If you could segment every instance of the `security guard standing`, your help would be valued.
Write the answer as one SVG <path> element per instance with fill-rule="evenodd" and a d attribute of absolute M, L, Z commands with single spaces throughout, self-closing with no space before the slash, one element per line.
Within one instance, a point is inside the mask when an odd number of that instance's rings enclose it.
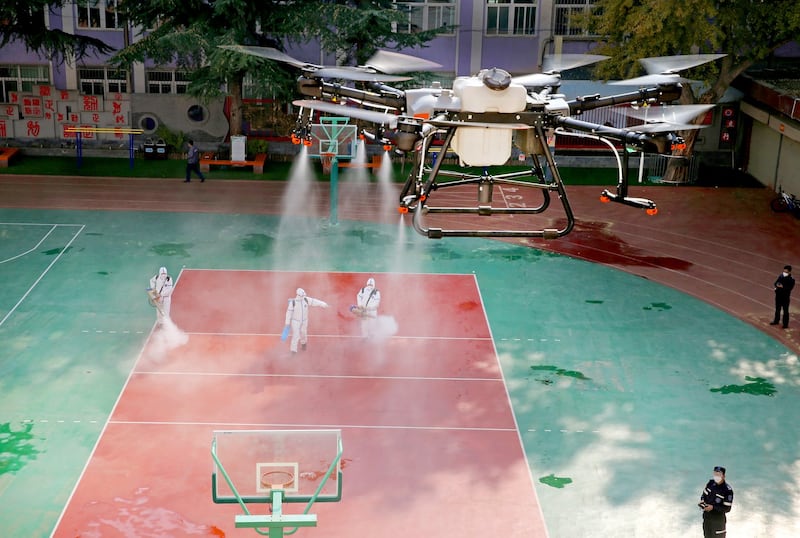
<path fill-rule="evenodd" d="M 706 485 L 701 496 L 699 506 L 703 512 L 703 524 L 704 538 L 724 538 L 726 534 L 726 515 L 732 508 L 734 490 L 725 480 L 726 469 L 720 466 L 716 466 L 713 473 L 713 477 Z"/>

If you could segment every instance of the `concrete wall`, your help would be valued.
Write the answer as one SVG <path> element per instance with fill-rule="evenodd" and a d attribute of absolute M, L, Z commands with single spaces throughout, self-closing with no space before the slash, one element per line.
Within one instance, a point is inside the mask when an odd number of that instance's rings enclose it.
<path fill-rule="evenodd" d="M 159 126 L 164 125 L 172 131 L 182 131 L 195 140 L 200 149 L 216 149 L 217 145 L 225 140 L 229 129 L 228 122 L 223 110 L 224 100 L 220 99 L 207 103 L 186 95 L 158 94 L 132 94 L 132 118 L 131 127 L 145 129 L 144 137 L 152 137 Z M 203 108 L 204 119 L 200 121 L 193 121 L 189 116 L 189 109 L 195 105 Z"/>

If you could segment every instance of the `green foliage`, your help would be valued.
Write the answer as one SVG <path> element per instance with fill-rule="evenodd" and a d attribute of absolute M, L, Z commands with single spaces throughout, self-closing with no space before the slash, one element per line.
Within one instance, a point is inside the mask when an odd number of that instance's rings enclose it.
<path fill-rule="evenodd" d="M 340 0 L 323 3 L 320 7 L 320 15 L 313 22 L 313 33 L 320 37 L 324 50 L 337 51 L 337 59 L 344 64 L 363 64 L 379 49 L 397 49 L 423 46 L 437 34 L 436 30 L 414 33 L 396 33 L 391 30 L 394 23 L 403 24 L 406 20 L 407 15 L 396 9 L 392 0 Z"/>
<path fill-rule="evenodd" d="M 101 40 L 93 37 L 69 34 L 57 29 L 47 29 L 44 16 L 45 11 L 52 11 L 59 7 L 72 10 L 72 2 L 65 0 L 3 0 L 0 4 L 0 48 L 16 41 L 22 42 L 27 50 L 47 57 L 57 64 L 63 64 L 67 58 L 80 60 L 90 55 L 107 54 L 115 50 Z"/>
<path fill-rule="evenodd" d="M 724 53 L 729 55 L 722 61 L 687 72 L 688 77 L 706 81 L 709 85 L 706 103 L 716 100 L 732 80 L 755 62 L 766 57 L 778 47 L 797 38 L 800 27 L 800 3 L 795 0 L 684 0 L 678 5 L 660 0 L 598 0 L 593 13 L 579 21 L 591 34 L 601 36 L 603 40 L 596 53 L 611 55 L 612 59 L 598 65 L 596 72 L 601 78 L 629 78 L 643 74 L 636 59 L 645 57 L 701 53 Z"/>
<path fill-rule="evenodd" d="M 161 124 L 155 132 L 157 138 L 163 139 L 167 146 L 177 153 L 183 153 L 189 138 L 183 131 L 173 131 Z"/>
<path fill-rule="evenodd" d="M 268 150 L 269 143 L 265 140 L 248 138 L 246 145 L 246 150 L 248 157 L 253 158 L 259 154 L 266 154 Z"/>

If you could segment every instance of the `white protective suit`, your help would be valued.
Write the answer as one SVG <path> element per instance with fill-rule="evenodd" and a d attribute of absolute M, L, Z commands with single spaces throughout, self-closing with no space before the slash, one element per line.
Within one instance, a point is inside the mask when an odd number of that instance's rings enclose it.
<path fill-rule="evenodd" d="M 367 338 L 374 336 L 377 320 L 379 307 L 381 299 L 380 291 L 376 287 L 374 278 L 369 278 L 366 283 L 365 287 L 361 288 L 357 295 L 357 306 L 361 314 L 362 319 L 361 324 L 362 336 Z"/>
<path fill-rule="evenodd" d="M 310 297 L 309 298 L 301 287 L 296 290 L 296 297 L 288 300 L 288 305 L 285 320 L 285 325 L 291 327 L 291 340 L 290 349 L 292 353 L 296 353 L 298 348 L 298 342 L 304 351 L 306 349 L 307 341 L 308 315 L 308 310 L 310 306 L 315 306 L 328 308 L 328 304 L 321 300 Z"/>
<path fill-rule="evenodd" d="M 159 324 L 162 324 L 165 318 L 169 318 L 170 314 L 171 298 L 173 290 L 173 280 L 168 274 L 166 267 L 161 267 L 158 274 L 154 276 L 150 279 L 150 288 L 156 292 L 156 299 L 157 320 Z"/>

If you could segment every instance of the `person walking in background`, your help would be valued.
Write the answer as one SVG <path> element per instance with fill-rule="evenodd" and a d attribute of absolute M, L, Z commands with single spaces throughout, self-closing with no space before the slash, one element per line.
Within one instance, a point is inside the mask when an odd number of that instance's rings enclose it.
<path fill-rule="evenodd" d="M 703 526 L 704 538 L 724 538 L 726 534 L 726 514 L 731 511 L 734 493 L 732 487 L 725 480 L 726 468 L 719 466 L 714 466 L 713 477 L 709 480 L 701 494 L 699 506 L 703 512 Z"/>
<path fill-rule="evenodd" d="M 783 270 L 774 283 L 775 299 L 775 311 L 774 318 L 770 325 L 777 325 L 781 319 L 782 312 L 782 326 L 784 329 L 788 328 L 789 314 L 789 306 L 791 293 L 794 286 L 795 282 L 791 274 L 792 269 L 790 265 L 786 265 Z"/>
<path fill-rule="evenodd" d="M 316 306 L 324 308 L 328 308 L 329 305 L 324 301 L 307 296 L 305 291 L 301 288 L 297 288 L 296 293 L 296 297 L 288 300 L 288 305 L 285 318 L 285 323 L 284 334 L 287 334 L 287 329 L 291 329 L 291 337 L 290 349 L 293 354 L 297 353 L 299 343 L 305 352 L 307 345 L 308 311 L 310 306 Z"/>
<path fill-rule="evenodd" d="M 189 138 L 188 143 L 187 157 L 186 174 L 185 182 L 191 182 L 191 172 L 194 171 L 203 183 L 206 180 L 199 167 L 200 153 L 193 140 Z"/>

